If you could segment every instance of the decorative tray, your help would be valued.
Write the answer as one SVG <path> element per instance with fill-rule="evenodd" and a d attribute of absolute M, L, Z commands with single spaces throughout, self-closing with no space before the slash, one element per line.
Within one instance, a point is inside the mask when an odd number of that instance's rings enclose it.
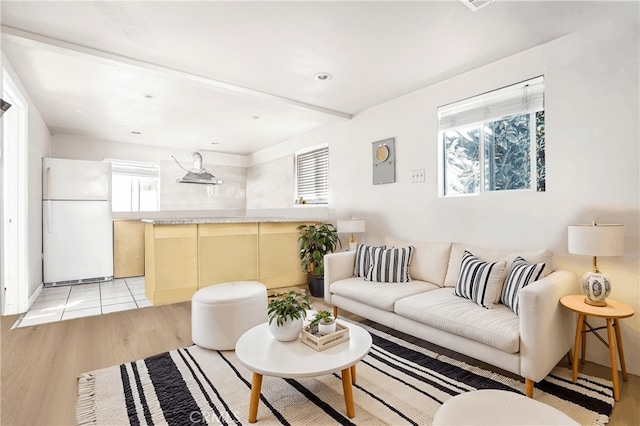
<path fill-rule="evenodd" d="M 309 326 L 304 327 L 300 335 L 300 340 L 307 345 L 313 348 L 317 351 L 322 351 L 329 348 L 349 340 L 349 331 L 348 327 L 339 322 L 336 321 L 336 331 L 326 335 L 319 333 L 312 333 Z"/>

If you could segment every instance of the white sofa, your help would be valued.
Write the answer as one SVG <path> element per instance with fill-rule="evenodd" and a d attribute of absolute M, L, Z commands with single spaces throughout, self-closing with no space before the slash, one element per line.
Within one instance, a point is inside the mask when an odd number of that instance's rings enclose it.
<path fill-rule="evenodd" d="M 575 329 L 575 320 L 568 310 L 562 308 L 559 301 L 562 296 L 578 292 L 577 279 L 572 271 L 554 271 L 523 288 L 519 293 L 520 315 L 499 302 L 489 309 L 454 294 L 463 252 L 467 250 L 483 261 L 506 260 L 506 268 L 501 278 L 503 282 L 515 257 L 520 255 L 529 263 L 544 262 L 549 272 L 552 254 L 545 250 L 515 252 L 480 248 L 454 243 L 414 242 L 388 239 L 384 242 L 388 248 L 412 245 L 414 249 L 409 269 L 412 281 L 399 283 L 386 283 L 367 281 L 362 277 L 354 277 L 355 250 L 331 254 L 325 256 L 325 301 L 334 307 L 335 314 L 340 308 L 389 327 L 485 362 L 525 378 L 527 396 L 532 397 L 534 384 L 544 378 L 571 348 Z"/>

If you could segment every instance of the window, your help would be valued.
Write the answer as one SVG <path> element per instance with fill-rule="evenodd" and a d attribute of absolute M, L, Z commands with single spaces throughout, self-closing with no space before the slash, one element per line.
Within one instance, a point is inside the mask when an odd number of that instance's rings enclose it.
<path fill-rule="evenodd" d="M 295 154 L 296 185 L 296 204 L 328 204 L 328 145 L 308 151 Z"/>
<path fill-rule="evenodd" d="M 104 160 L 112 163 L 112 210 L 120 212 L 145 211 L 155 211 L 159 210 L 159 169 L 158 164 L 118 160 Z"/>
<path fill-rule="evenodd" d="M 454 196 L 493 191 L 516 190 L 545 191 L 545 151 L 544 78 L 540 76 L 514 85 L 438 108 L 439 127 L 441 195 Z"/>

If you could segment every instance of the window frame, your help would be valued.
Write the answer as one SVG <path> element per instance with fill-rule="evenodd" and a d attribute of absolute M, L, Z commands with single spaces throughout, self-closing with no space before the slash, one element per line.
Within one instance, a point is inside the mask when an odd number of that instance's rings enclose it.
<path fill-rule="evenodd" d="M 438 107 L 438 193 L 439 197 L 459 197 L 476 196 L 489 193 L 536 192 L 544 192 L 546 188 L 546 181 L 540 190 L 538 179 L 538 144 L 539 140 L 537 132 L 538 118 L 538 112 L 545 112 L 544 99 L 544 76 L 538 76 L 509 86 L 449 104 Z M 529 114 L 529 168 L 530 176 L 528 188 L 508 189 L 485 189 L 487 178 L 486 172 L 487 164 L 485 156 L 485 127 L 494 122 L 519 116 Z M 478 129 L 478 169 L 479 177 L 476 191 L 468 193 L 450 192 L 448 188 L 447 169 L 447 154 L 445 134 L 452 131 L 459 131 L 465 129 Z M 518 99 L 512 94 L 524 89 L 519 106 L 516 105 Z M 451 111 L 460 111 L 461 123 L 456 125 L 456 113 Z M 492 100 L 498 106 L 491 112 Z M 532 94 L 527 95 L 527 89 L 532 85 Z M 512 109 L 513 113 L 503 113 Z"/>
<path fill-rule="evenodd" d="M 130 192 L 131 202 L 131 208 L 128 210 L 113 210 L 113 193 L 112 196 L 112 211 L 117 212 L 132 212 L 155 211 L 160 211 L 160 169 L 159 165 L 155 163 L 112 159 L 103 160 L 111 163 L 112 168 L 111 175 L 112 181 L 115 176 L 123 176 L 131 178 L 137 178 L 137 189 L 135 190 L 132 188 Z M 140 178 L 149 178 L 157 180 L 157 193 L 155 210 L 141 210 L 141 201 Z M 137 196 L 137 203 L 134 203 L 133 196 Z M 112 193 L 114 186 L 112 183 Z"/>
<path fill-rule="evenodd" d="M 329 148 L 328 144 L 324 144 L 296 152 L 294 156 L 294 204 L 297 205 L 305 204 L 310 205 L 329 205 Z M 316 181 L 312 185 L 316 188 L 311 192 L 301 190 L 300 179 L 300 169 L 302 160 L 318 160 L 325 161 L 325 166 L 321 173 L 324 177 L 315 175 L 307 177 L 314 180 L 320 179 L 324 179 L 324 184 L 319 185 Z M 324 186 L 324 191 L 319 193 L 317 192 L 317 186 Z M 310 158 L 314 156 L 318 158 Z"/>

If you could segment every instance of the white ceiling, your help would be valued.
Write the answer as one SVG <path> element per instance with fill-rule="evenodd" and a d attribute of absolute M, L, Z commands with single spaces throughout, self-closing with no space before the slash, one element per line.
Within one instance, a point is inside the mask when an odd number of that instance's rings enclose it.
<path fill-rule="evenodd" d="M 53 134 L 67 134 L 95 139 L 241 154 L 248 154 L 338 120 L 347 120 L 360 111 L 453 76 L 541 44 L 620 13 L 628 13 L 634 2 L 556 1 L 495 1 L 474 13 L 459 0 L 440 1 L 260 2 L 232 1 L 122 1 L 116 2 L 2 1 L 2 49 Z M 330 81 L 318 81 L 313 77 L 321 71 L 334 75 Z"/>

